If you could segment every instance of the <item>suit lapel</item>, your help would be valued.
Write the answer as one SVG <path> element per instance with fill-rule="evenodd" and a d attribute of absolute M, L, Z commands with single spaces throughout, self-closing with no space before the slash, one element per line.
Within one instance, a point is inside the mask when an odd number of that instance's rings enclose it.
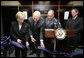
<path fill-rule="evenodd" d="M 19 31 L 20 32 L 22 32 L 25 27 L 24 21 L 21 28 Z"/>
<path fill-rule="evenodd" d="M 36 24 L 36 26 L 34 26 L 36 29 L 40 27 L 41 21 L 40 23 L 40 18 L 39 20 Z M 34 23 L 35 23 L 35 22 L 34 21 Z"/>
<path fill-rule="evenodd" d="M 19 25 L 17 21 L 16 28 L 18 32 L 19 30 Z"/>
<path fill-rule="evenodd" d="M 49 26 L 53 25 L 53 18 L 49 23 L 48 25 L 48 18 L 47 20 L 47 24 L 46 22 L 47 26 Z"/>
<path fill-rule="evenodd" d="M 72 19 L 72 24 L 76 24 L 78 22 L 78 18 L 77 16 L 75 20 Z"/>

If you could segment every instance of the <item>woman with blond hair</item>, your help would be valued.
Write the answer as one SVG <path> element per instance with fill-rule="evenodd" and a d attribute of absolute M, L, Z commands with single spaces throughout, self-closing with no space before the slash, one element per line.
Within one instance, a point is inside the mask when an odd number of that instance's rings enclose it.
<path fill-rule="evenodd" d="M 28 28 L 29 30 L 28 24 L 24 22 L 25 14 L 22 12 L 20 11 L 16 13 L 16 17 L 17 21 L 12 22 L 11 27 L 10 33 L 12 38 L 12 40 L 16 41 L 18 43 L 23 45 L 24 47 L 24 49 L 23 49 L 16 47 L 15 48 L 15 57 L 20 57 L 20 50 L 22 53 L 21 52 L 22 56 L 22 57 L 26 57 L 27 53 L 26 45 L 27 47 L 29 45 L 28 41 L 29 37 L 29 35 L 28 31 L 29 33 Z"/>

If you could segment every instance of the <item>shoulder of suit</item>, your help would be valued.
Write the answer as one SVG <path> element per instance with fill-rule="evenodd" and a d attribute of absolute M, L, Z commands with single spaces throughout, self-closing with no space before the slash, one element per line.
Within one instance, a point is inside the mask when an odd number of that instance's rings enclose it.
<path fill-rule="evenodd" d="M 67 19 L 70 20 L 72 20 L 72 18 Z"/>
<path fill-rule="evenodd" d="M 43 19 L 43 17 L 39 17 L 42 19 Z"/>
<path fill-rule="evenodd" d="M 58 20 L 58 19 L 54 17 L 53 20 L 53 21 L 57 22 Z"/>
<path fill-rule="evenodd" d="M 43 17 L 40 17 L 41 21 L 44 21 Z"/>
<path fill-rule="evenodd" d="M 28 23 L 24 22 L 25 26 L 29 26 Z"/>
<path fill-rule="evenodd" d="M 28 21 L 33 21 L 33 17 L 31 17 L 33 16 L 29 17 Z"/>
<path fill-rule="evenodd" d="M 23 23 L 27 25 L 27 23 L 25 22 Z"/>
<path fill-rule="evenodd" d="M 34 18 L 32 17 L 32 15 L 30 18 L 29 16 L 29 20 Z"/>
<path fill-rule="evenodd" d="M 53 19 L 57 20 L 58 19 L 54 17 Z"/>
<path fill-rule="evenodd" d="M 49 19 L 46 17 L 45 20 L 46 21 Z"/>
<path fill-rule="evenodd" d="M 77 18 L 82 19 L 84 18 L 78 16 Z"/>

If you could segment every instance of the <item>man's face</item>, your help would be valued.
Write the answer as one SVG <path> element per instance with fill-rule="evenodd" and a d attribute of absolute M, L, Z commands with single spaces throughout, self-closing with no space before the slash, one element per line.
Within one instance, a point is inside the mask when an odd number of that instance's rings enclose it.
<path fill-rule="evenodd" d="M 36 15 L 34 15 L 33 18 L 36 23 L 38 21 L 40 17 Z"/>
<path fill-rule="evenodd" d="M 72 10 L 71 13 L 72 17 L 76 16 L 76 15 L 79 13 L 75 11 L 77 10 Z"/>
<path fill-rule="evenodd" d="M 54 16 L 54 14 L 53 14 L 49 12 L 47 15 L 47 17 L 50 21 Z"/>

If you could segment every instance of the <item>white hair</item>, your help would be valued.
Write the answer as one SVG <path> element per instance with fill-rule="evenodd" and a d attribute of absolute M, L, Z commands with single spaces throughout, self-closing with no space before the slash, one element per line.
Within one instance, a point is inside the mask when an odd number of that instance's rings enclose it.
<path fill-rule="evenodd" d="M 32 14 L 34 15 L 38 15 L 40 18 L 41 14 L 39 11 L 36 11 Z"/>
<path fill-rule="evenodd" d="M 54 14 L 54 10 L 51 9 L 47 12 L 50 13 Z"/>

